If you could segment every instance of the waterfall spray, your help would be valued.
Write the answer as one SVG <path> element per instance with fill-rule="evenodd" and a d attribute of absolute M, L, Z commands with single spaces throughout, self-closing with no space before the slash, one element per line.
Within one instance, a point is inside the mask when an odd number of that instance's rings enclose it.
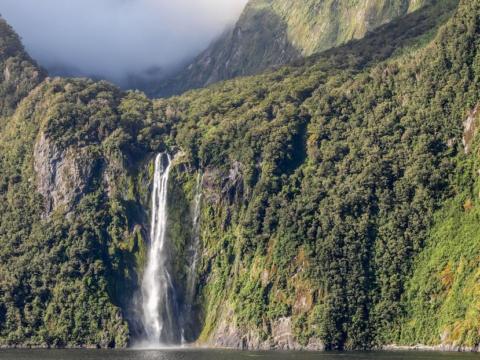
<path fill-rule="evenodd" d="M 177 305 L 176 297 L 168 262 L 169 248 L 166 237 L 168 181 L 171 168 L 171 157 L 167 154 L 159 154 L 155 161 L 155 170 L 152 197 L 152 210 L 150 240 L 151 242 L 145 271 L 142 284 L 143 310 L 143 324 L 146 335 L 146 339 L 151 346 L 173 344 L 178 342 L 178 334 L 177 313 L 176 309 Z"/>
<path fill-rule="evenodd" d="M 192 218 L 193 231 L 188 247 L 185 252 L 188 268 L 186 274 L 184 286 L 177 291 L 176 286 L 180 286 L 172 275 L 172 257 L 174 253 L 167 235 L 168 207 L 168 184 L 172 161 L 171 157 L 167 154 L 160 154 L 156 157 L 152 197 L 150 244 L 147 262 L 142 283 L 142 320 L 145 337 L 146 346 L 155 347 L 178 344 L 193 340 L 196 335 L 193 305 L 196 294 L 195 287 L 197 280 L 197 266 L 199 259 L 200 233 L 200 215 L 203 177 L 200 173 L 197 179 Z"/>

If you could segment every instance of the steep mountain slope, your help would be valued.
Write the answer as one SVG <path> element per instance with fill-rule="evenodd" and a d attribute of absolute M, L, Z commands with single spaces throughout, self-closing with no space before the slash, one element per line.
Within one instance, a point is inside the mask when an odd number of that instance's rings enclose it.
<path fill-rule="evenodd" d="M 364 349 L 395 342 L 408 345 L 423 342 L 478 346 L 476 314 L 471 301 L 459 297 L 476 278 L 475 257 L 479 246 L 466 235 L 461 238 L 462 247 L 446 253 L 454 232 L 443 220 L 452 216 L 475 233 L 474 169 L 466 165 L 477 157 L 476 149 L 465 155 L 463 122 L 480 101 L 480 0 L 441 1 L 384 26 L 362 39 L 264 75 L 234 80 L 174 98 L 151 101 L 138 91 L 125 93 L 104 82 L 48 78 L 23 100 L 0 133 L 0 345 L 123 346 L 142 334 L 134 301 L 145 263 L 153 158 L 162 150 L 176 155 L 170 182 L 168 238 L 172 244 L 173 280 L 183 302 L 187 265 L 185 251 L 192 242 L 192 212 L 197 181 L 201 178 L 202 197 L 200 222 L 201 261 L 198 268 L 192 332 L 186 338 L 218 347 Z M 430 274 L 453 286 L 443 293 L 436 282 L 424 285 Z M 449 260 L 460 277 L 452 277 L 446 269 Z M 427 333 L 431 323 L 439 333 Z M 419 288 L 424 298 L 414 296 Z"/>
<path fill-rule="evenodd" d="M 175 78 L 168 81 L 159 88 L 151 90 L 154 94 L 163 96 L 180 93 L 191 88 L 199 88 L 223 80 L 240 76 L 256 74 L 268 68 L 286 64 L 292 61 L 342 44 L 350 40 L 363 37 L 366 33 L 395 18 L 400 17 L 432 2 L 431 0 L 374 0 L 348 1 L 326 0 L 250 0 L 235 27 L 228 31 L 199 56 Z"/>
<path fill-rule="evenodd" d="M 2 123 L 1 120 L 2 116 L 10 115 L 20 100 L 27 95 L 44 78 L 45 74 L 29 56 L 25 51 L 18 36 L 4 20 L 0 18 L 0 114 L 0 127 Z"/>
<path fill-rule="evenodd" d="M 75 121 L 78 126 L 94 127 L 95 131 L 122 134 L 121 125 L 111 121 L 117 117 L 107 110 L 119 102 L 119 91 L 109 85 L 90 82 L 64 82 L 60 80 L 48 80 L 35 89 L 21 104 L 0 135 L 0 171 L 1 175 L 0 236 L 1 240 L 0 257 L 0 332 L 3 344 L 74 346 L 85 344 L 103 346 L 125 346 L 128 338 L 128 329 L 115 299 L 115 289 L 109 279 L 118 274 L 118 286 L 122 285 L 122 293 L 128 294 L 129 276 L 124 269 L 124 255 L 133 241 L 126 230 L 122 233 L 122 247 L 116 243 L 116 222 L 122 228 L 124 214 L 115 215 L 122 205 L 103 201 L 105 195 L 92 189 L 98 188 L 94 174 L 105 167 L 104 173 L 114 177 L 116 167 L 100 157 L 102 146 L 92 144 L 94 140 L 78 139 L 69 147 L 53 136 L 48 136 L 50 128 L 63 121 Z M 111 161 L 122 167 L 122 158 Z M 109 154 L 115 158 L 115 147 L 109 149 Z M 82 101 L 92 104 L 88 108 Z M 59 127 L 57 135 L 64 133 Z M 128 171 L 118 170 L 122 175 Z"/>
<path fill-rule="evenodd" d="M 469 154 L 462 156 L 457 165 L 457 171 L 453 187 L 454 195 L 437 215 L 435 225 L 430 233 L 427 247 L 417 259 L 413 276 L 408 282 L 407 289 L 403 300 L 405 304 L 405 313 L 399 339 L 404 343 L 419 343 L 437 345 L 439 338 L 453 350 L 468 348 L 478 348 L 480 341 L 480 283 L 479 194 L 479 176 L 480 162 L 478 128 L 479 124 L 477 111 L 472 111 L 467 118 L 472 120 L 473 127 L 466 129 L 465 138 L 471 137 L 467 142 L 471 150 Z"/>
<path fill-rule="evenodd" d="M 251 80 L 250 88 L 242 81 L 214 87 L 206 100 L 196 92 L 185 96 L 184 110 L 191 125 L 181 141 L 203 167 L 221 167 L 227 162 L 241 180 L 238 191 L 249 202 L 236 204 L 231 194 L 220 207 L 217 202 L 206 208 L 209 218 L 220 219 L 215 233 L 210 227 L 204 239 L 208 245 L 205 255 L 208 276 L 206 325 L 201 339 L 221 345 L 264 347 L 273 343 L 280 347 L 315 346 L 323 342 L 327 348 L 362 348 L 394 338 L 395 320 L 404 311 L 400 302 L 405 280 L 411 269 L 411 261 L 423 246 L 436 209 L 449 190 L 448 182 L 457 148 L 446 145 L 459 132 L 464 115 L 478 99 L 478 84 L 469 80 L 475 73 L 470 58 L 478 58 L 476 45 L 472 45 L 476 27 L 474 18 L 465 34 L 459 17 L 457 34 L 441 32 L 438 39 L 424 51 L 408 52 L 404 57 L 362 72 L 350 67 L 341 72 L 342 63 L 319 62 L 298 74 L 294 69 Z M 401 33 L 424 18 L 424 14 L 416 14 L 415 20 L 394 29 Z M 360 52 L 371 53 L 367 40 L 359 43 Z M 216 186 L 223 187 L 232 170 L 225 169 L 225 180 Z M 334 59 L 349 62 L 345 52 Z M 224 302 L 225 288 L 230 289 L 229 299 Z M 390 42 L 386 28 L 379 31 Z M 257 99 L 259 106 L 251 107 L 251 99 Z M 459 53 L 457 41 L 464 46 Z"/>

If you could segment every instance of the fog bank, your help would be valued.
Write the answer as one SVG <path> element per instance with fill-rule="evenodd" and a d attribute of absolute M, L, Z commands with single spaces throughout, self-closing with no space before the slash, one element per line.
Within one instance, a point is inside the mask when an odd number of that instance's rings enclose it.
<path fill-rule="evenodd" d="M 202 50 L 229 25 L 233 24 L 238 17 L 247 0 L 0 0 L 0 13 L 12 25 L 22 38 L 27 49 L 32 56 L 53 73 L 86 76 L 100 76 L 119 82 L 128 74 L 135 74 L 149 70 L 152 76 L 171 69 Z"/>

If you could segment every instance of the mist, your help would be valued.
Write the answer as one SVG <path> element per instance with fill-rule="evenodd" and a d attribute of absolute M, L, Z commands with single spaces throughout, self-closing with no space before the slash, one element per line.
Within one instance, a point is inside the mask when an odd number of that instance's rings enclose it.
<path fill-rule="evenodd" d="M 233 25 L 248 0 L 0 0 L 0 13 L 20 35 L 27 50 L 40 64 L 54 74 L 74 76 L 92 76 L 104 78 L 120 83 L 130 75 L 149 74 L 156 76 L 168 74 L 204 49 L 229 26 Z"/>

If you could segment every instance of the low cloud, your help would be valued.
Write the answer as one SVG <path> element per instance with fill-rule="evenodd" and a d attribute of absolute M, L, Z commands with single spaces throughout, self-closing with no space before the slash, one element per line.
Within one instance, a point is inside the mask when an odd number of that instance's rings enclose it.
<path fill-rule="evenodd" d="M 100 76 L 119 82 L 127 75 L 160 68 L 167 72 L 201 51 L 216 37 L 237 19 L 247 0 L 1 0 L 0 12 L 21 36 L 29 53 L 44 66 L 55 73 L 66 73 L 70 75 L 93 76 Z"/>

